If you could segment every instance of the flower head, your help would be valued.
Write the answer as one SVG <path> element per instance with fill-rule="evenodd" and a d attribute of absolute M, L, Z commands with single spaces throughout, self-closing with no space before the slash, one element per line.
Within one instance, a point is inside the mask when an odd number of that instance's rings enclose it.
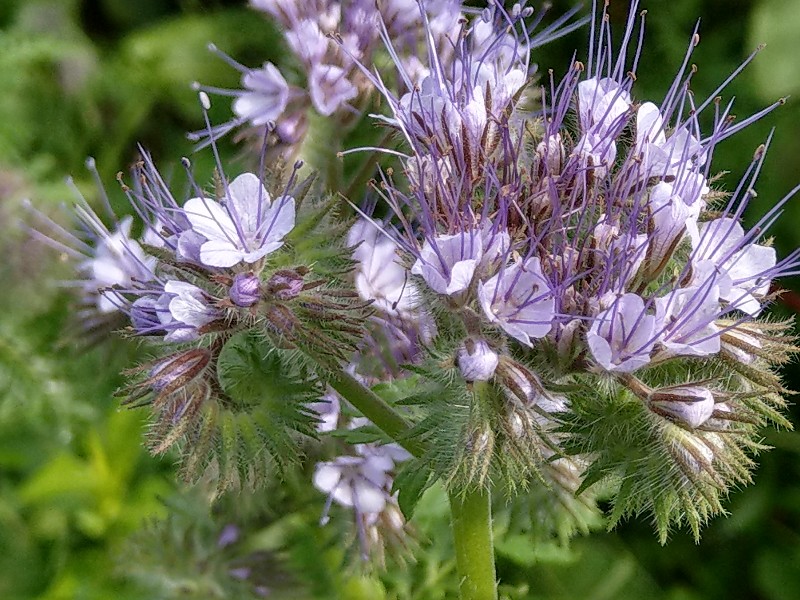
<path fill-rule="evenodd" d="M 294 198 L 282 196 L 272 202 L 268 193 L 257 177 L 249 173 L 244 173 L 228 184 L 224 197 L 219 202 L 203 197 L 192 198 L 184 205 L 183 210 L 194 232 L 206 239 L 200 246 L 200 261 L 205 265 L 213 267 L 230 267 L 242 262 L 253 264 L 283 245 L 283 238 L 294 228 L 295 218 Z"/>

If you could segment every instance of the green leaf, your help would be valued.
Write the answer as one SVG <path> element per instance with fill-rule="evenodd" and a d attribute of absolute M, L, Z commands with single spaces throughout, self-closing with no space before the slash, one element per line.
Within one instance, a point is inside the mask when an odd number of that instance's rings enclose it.
<path fill-rule="evenodd" d="M 425 491 L 436 481 L 432 470 L 424 463 L 417 459 L 406 461 L 394 480 L 393 490 L 398 492 L 398 504 L 406 519 L 411 519 L 417 504 Z"/>
<path fill-rule="evenodd" d="M 374 425 L 368 425 L 352 429 L 338 429 L 331 432 L 332 437 L 340 438 L 349 444 L 367 444 L 379 442 L 382 443 L 390 443 L 393 441 L 384 433 Z"/>

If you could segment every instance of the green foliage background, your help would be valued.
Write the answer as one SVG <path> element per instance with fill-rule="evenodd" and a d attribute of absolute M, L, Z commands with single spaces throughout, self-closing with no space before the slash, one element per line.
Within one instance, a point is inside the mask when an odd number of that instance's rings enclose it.
<path fill-rule="evenodd" d="M 95 156 L 116 208 L 124 210 L 120 194 L 113 194 L 113 175 L 135 160 L 139 141 L 166 167 L 192 151 L 184 133 L 202 126 L 191 81 L 235 88 L 238 74 L 204 49 L 210 40 L 246 65 L 284 61 L 279 35 L 264 19 L 238 2 L 219 0 L 0 0 L 0 322 L 0 598 L 37 600 L 181 597 L 249 597 L 250 586 L 214 587 L 229 566 L 246 557 L 280 598 L 382 598 L 392 588 L 398 598 L 440 599 L 452 593 L 454 577 L 444 494 L 434 486 L 415 511 L 417 562 L 404 574 L 397 559 L 387 558 L 387 574 L 338 569 L 348 551 L 334 523 L 323 529 L 316 526 L 323 500 L 299 478 L 261 495 L 226 498 L 209 514 L 201 490 L 178 490 L 171 459 L 154 460 L 143 450 L 144 414 L 120 410 L 111 394 L 121 382 L 119 371 L 145 356 L 146 350 L 120 339 L 89 350 L 64 342 L 61 333 L 70 320 L 69 294 L 55 282 L 68 276 L 57 255 L 28 240 L 18 221 L 26 218 L 21 199 L 30 197 L 43 212 L 57 215 L 59 203 L 72 200 L 63 178 L 69 174 L 92 200 L 96 195 L 83 164 L 86 156 Z M 676 532 L 666 548 L 659 547 L 649 523 L 627 522 L 611 533 L 598 532 L 565 545 L 559 538 L 534 547 L 502 507 L 496 519 L 498 568 L 505 595 L 516 598 L 653 599 L 685 600 L 727 598 L 786 600 L 800 598 L 800 434 L 769 431 L 764 440 L 776 448 L 762 457 L 755 485 L 732 495 L 729 505 L 732 516 L 709 525 L 699 546 L 687 532 Z M 800 27 L 800 0 L 654 0 L 646 3 L 649 26 L 635 96 L 658 101 L 682 58 L 696 18 L 703 17 L 694 88 L 699 97 L 711 92 L 761 41 L 769 44 L 757 61 L 724 92 L 737 97 L 737 114 L 744 115 L 800 89 L 796 42 Z M 748 221 L 752 222 L 800 180 L 800 101 L 790 99 L 787 105 L 718 148 L 714 168 L 733 172 L 725 181 L 730 188 L 772 126 L 776 133 Z M 565 70 L 574 47 L 584 48 L 585 30 L 542 49 L 534 59 L 545 69 Z M 791 204 L 773 232 L 782 256 L 800 244 L 800 198 Z M 217 547 L 217 538 L 226 521 L 252 524 L 232 550 Z M 239 150 L 227 140 L 221 149 L 233 172 L 247 168 Z M 774 310 L 790 316 L 800 305 L 792 291 Z M 211 117 L 218 123 L 229 118 L 226 102 L 216 101 Z M 616 0 L 609 10 L 616 21 L 624 20 L 628 3 Z M 785 369 L 790 386 L 800 390 L 800 373 L 794 364 Z M 207 154 L 192 156 L 198 172 L 211 172 Z M 282 510 L 286 490 L 295 490 L 291 511 Z M 789 289 L 800 290 L 800 281 L 785 281 Z M 558 0 L 554 14 L 572 3 Z M 800 424 L 800 413 L 795 407 L 791 420 Z"/>

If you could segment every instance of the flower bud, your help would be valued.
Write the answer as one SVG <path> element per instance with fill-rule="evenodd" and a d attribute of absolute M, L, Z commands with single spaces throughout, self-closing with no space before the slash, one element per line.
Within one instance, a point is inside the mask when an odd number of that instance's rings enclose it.
<path fill-rule="evenodd" d="M 267 283 L 267 291 L 280 300 L 288 300 L 296 297 L 302 291 L 304 283 L 303 275 L 296 270 L 281 270 L 274 273 Z"/>
<path fill-rule="evenodd" d="M 469 382 L 476 381 L 487 381 L 493 377 L 499 361 L 499 356 L 488 345 L 484 340 L 475 340 L 469 337 L 457 351 L 456 362 L 458 367 L 465 380 Z"/>
<path fill-rule="evenodd" d="M 235 305 L 245 308 L 255 305 L 260 300 L 261 294 L 259 277 L 252 273 L 239 273 L 234 278 L 229 294 L 230 299 Z"/>
<path fill-rule="evenodd" d="M 721 349 L 723 353 L 731 357 L 742 364 L 749 365 L 753 364 L 756 360 L 759 352 L 763 347 L 761 341 L 746 328 L 733 326 L 726 329 L 721 335 Z"/>
<path fill-rule="evenodd" d="M 565 159 L 565 150 L 559 133 L 553 136 L 549 136 L 538 145 L 536 151 L 537 155 L 546 167 L 549 174 L 554 175 L 559 174 L 564 163 Z"/>
<path fill-rule="evenodd" d="M 719 482 L 718 475 L 714 465 L 718 458 L 718 454 L 724 451 L 724 443 L 718 434 L 702 432 L 690 432 L 678 427 L 673 427 L 671 433 L 671 452 L 675 460 L 680 464 L 683 471 L 694 476 L 702 475 L 717 483 Z"/>
<path fill-rule="evenodd" d="M 149 369 L 149 377 L 143 384 L 149 385 L 152 390 L 158 393 L 168 394 L 184 387 L 200 375 L 210 363 L 212 357 L 211 352 L 206 349 L 199 348 L 181 352 L 160 361 Z"/>
<path fill-rule="evenodd" d="M 655 390 L 649 394 L 648 403 L 651 410 L 674 421 L 681 423 L 693 429 L 701 426 L 712 416 L 715 406 L 714 396 L 710 390 L 697 386 L 683 386 Z"/>

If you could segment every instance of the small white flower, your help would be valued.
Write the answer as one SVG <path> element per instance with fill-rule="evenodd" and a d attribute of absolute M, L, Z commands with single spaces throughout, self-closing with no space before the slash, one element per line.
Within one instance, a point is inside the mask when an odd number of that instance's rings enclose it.
<path fill-rule="evenodd" d="M 83 281 L 83 288 L 87 295 L 94 299 L 98 312 L 105 314 L 112 313 L 119 309 L 119 303 L 115 301 L 116 293 L 112 291 L 98 294 L 99 290 L 115 286 L 128 287 L 135 281 L 148 281 L 152 279 L 156 261 L 154 257 L 147 255 L 138 243 L 129 236 L 133 218 L 129 217 L 122 218 L 115 230 L 100 238 L 93 256 L 82 262 L 78 267 L 79 271 L 86 273 L 87 279 Z"/>
<path fill-rule="evenodd" d="M 522 263 L 515 263 L 503 269 L 487 281 L 478 285 L 478 298 L 484 313 L 489 321 L 497 324 L 507 333 L 525 345 L 532 346 L 532 339 L 543 337 L 548 334 L 552 326 L 555 302 L 548 283 L 542 272 L 539 257 L 533 257 Z"/>
<path fill-rule="evenodd" d="M 648 259 L 653 266 L 660 265 L 664 258 L 671 253 L 688 229 L 694 231 L 702 207 L 699 201 L 690 206 L 677 194 L 673 185 L 665 182 L 659 182 L 651 189 L 647 205 L 649 210 L 652 227 L 652 234 L 650 238 L 648 252 Z"/>
<path fill-rule="evenodd" d="M 641 105 L 637 112 L 636 143 L 635 150 L 641 154 L 644 177 L 657 176 L 663 177 L 672 176 L 704 166 L 706 160 L 706 154 L 699 139 L 687 131 L 686 127 L 681 127 L 667 137 L 665 131 L 665 124 L 658 108 L 655 104 L 648 102 Z"/>
<path fill-rule="evenodd" d="M 312 68 L 308 79 L 310 96 L 315 109 L 323 116 L 330 116 L 346 102 L 355 98 L 358 94 L 358 90 L 348 79 L 344 70 L 340 67 L 333 65 L 318 64 Z"/>
<path fill-rule="evenodd" d="M 660 330 L 659 341 L 665 348 L 667 355 L 706 356 L 719 352 L 720 348 L 719 328 L 715 324 L 715 319 L 720 315 L 719 289 L 716 285 L 710 286 L 706 285 L 702 287 L 680 288 L 663 297 L 656 299 L 656 330 Z"/>
<path fill-rule="evenodd" d="M 242 76 L 242 84 L 246 91 L 240 94 L 234 101 L 232 107 L 234 113 L 240 118 L 248 121 L 254 126 L 259 127 L 275 121 L 280 117 L 287 105 L 289 97 L 289 86 L 277 68 L 272 63 L 268 62 L 260 69 L 248 71 Z"/>
<path fill-rule="evenodd" d="M 313 479 L 313 483 L 315 487 L 343 506 L 352 507 L 360 514 L 380 513 L 390 498 L 388 490 L 392 483 L 386 467 L 390 462 L 377 457 L 351 456 L 339 456 L 334 461 L 317 463 Z M 327 514 L 323 518 L 323 523 L 327 521 Z"/>
<path fill-rule="evenodd" d="M 616 129 L 621 122 L 621 118 L 629 110 L 631 103 L 630 94 L 611 78 L 592 78 L 578 83 L 578 113 L 581 126 L 584 132 L 591 132 L 602 136 L 611 129 Z"/>
<path fill-rule="evenodd" d="M 744 230 L 736 220 L 725 217 L 701 224 L 696 233 L 692 232 L 692 243 L 694 250 L 691 257 L 695 283 L 702 277 L 709 276 L 712 269 L 716 274 L 715 282 L 719 285 L 720 297 L 733 307 L 752 316 L 757 316 L 761 310 L 761 303 L 759 299 L 768 293 L 770 284 L 769 272 L 776 266 L 776 252 L 773 248 L 752 243 L 746 243 Z"/>
<path fill-rule="evenodd" d="M 197 338 L 199 328 L 219 318 L 220 312 L 209 305 L 207 295 L 201 288 L 185 282 L 177 281 L 168 281 L 164 287 L 164 294 L 157 300 L 155 308 L 156 314 L 167 331 L 164 340 L 170 342 L 182 342 L 191 341 Z"/>
<path fill-rule="evenodd" d="M 285 35 L 288 45 L 297 56 L 309 66 L 320 64 L 328 51 L 330 41 L 322 30 L 316 21 L 309 19 L 303 19 L 292 27 Z"/>
<path fill-rule="evenodd" d="M 420 252 L 420 257 L 412 267 L 411 272 L 416 275 L 421 275 L 431 289 L 440 294 L 453 296 L 466 291 L 469 287 L 483 254 L 483 243 L 482 236 L 473 230 L 452 235 L 443 235 L 434 237 L 433 242 L 426 240 Z"/>
<path fill-rule="evenodd" d="M 418 305 L 418 291 L 414 282 L 409 279 L 408 272 L 399 261 L 396 242 L 379 231 L 380 222 L 372 223 L 363 218 L 353 226 L 348 234 L 347 242 L 348 246 L 357 246 L 352 255 L 353 259 L 360 263 L 355 275 L 355 284 L 360 297 L 365 300 L 373 300 L 375 307 L 387 314 L 410 315 Z"/>
<path fill-rule="evenodd" d="M 587 343 L 596 363 L 606 371 L 628 373 L 646 365 L 650 362 L 650 353 L 654 345 L 655 316 L 646 314 L 644 302 L 637 294 L 629 293 L 617 298 L 610 307 L 596 316 L 587 335 Z"/>
<path fill-rule="evenodd" d="M 271 202 L 269 194 L 256 176 L 250 173 L 244 173 L 228 184 L 223 204 L 207 198 L 193 198 L 186 202 L 183 210 L 194 231 L 207 240 L 200 245 L 199 259 L 204 265 L 214 267 L 230 267 L 243 262 L 250 264 L 254 263 L 283 245 L 283 238 L 293 229 L 295 222 L 294 198 L 282 196 Z"/>

